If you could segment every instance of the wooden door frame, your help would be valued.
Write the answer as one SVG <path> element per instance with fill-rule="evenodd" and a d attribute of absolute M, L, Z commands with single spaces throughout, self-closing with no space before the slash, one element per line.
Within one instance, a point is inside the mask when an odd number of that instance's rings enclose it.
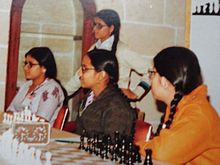
<path fill-rule="evenodd" d="M 7 66 L 6 83 L 5 98 L 5 102 L 4 111 L 6 110 L 9 105 L 16 94 L 17 83 L 18 69 L 19 51 L 20 37 L 21 23 L 22 11 L 24 4 L 26 0 L 13 0 L 12 2 L 10 14 L 10 23 L 9 38 L 8 55 Z M 84 14 L 83 29 L 82 50 L 82 55 L 84 55 L 95 40 L 93 35 L 91 35 L 92 33 L 92 17 L 96 12 L 96 8 L 94 0 L 80 0 L 80 2 L 82 6 Z"/>

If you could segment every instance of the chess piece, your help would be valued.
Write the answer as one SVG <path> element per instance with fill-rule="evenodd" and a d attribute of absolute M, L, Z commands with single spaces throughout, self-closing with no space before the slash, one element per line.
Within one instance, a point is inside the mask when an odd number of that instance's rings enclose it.
<path fill-rule="evenodd" d="M 77 148 L 84 150 L 85 148 L 84 143 L 85 135 L 85 131 L 84 129 L 80 137 L 80 146 Z"/>
<path fill-rule="evenodd" d="M 122 138 L 120 152 L 120 159 L 119 163 L 121 164 L 125 164 L 126 162 L 126 158 L 125 160 L 126 153 L 125 149 L 126 145 L 125 142 L 126 144 L 125 138 Z"/>
<path fill-rule="evenodd" d="M 92 150 L 91 145 L 91 138 L 89 136 L 87 139 L 87 145 L 85 149 L 86 152 L 91 152 L 91 148 Z"/>
<path fill-rule="evenodd" d="M 31 118 L 33 122 L 35 122 L 39 121 L 40 118 L 38 117 L 34 114 L 33 113 Z"/>
<path fill-rule="evenodd" d="M 126 164 L 129 165 L 133 165 L 134 161 L 133 152 L 133 142 L 131 141 L 129 141 L 128 148 L 128 152 L 126 162 L 127 160 Z"/>
<path fill-rule="evenodd" d="M 50 165 L 51 164 L 51 160 L 52 156 L 51 151 L 50 153 L 49 151 L 45 153 L 46 162 L 45 165 Z"/>
<path fill-rule="evenodd" d="M 40 160 L 41 154 L 41 150 L 37 149 L 35 155 L 35 159 Z"/>
<path fill-rule="evenodd" d="M 146 155 L 144 163 L 144 165 L 152 165 L 152 159 L 151 154 L 152 156 L 152 150 L 147 148 L 146 150 L 145 148 Z"/>
<path fill-rule="evenodd" d="M 41 155 L 42 153 L 40 149 L 36 149 L 35 154 L 35 156 L 34 165 L 42 165 L 41 159 Z"/>
<path fill-rule="evenodd" d="M 29 106 L 25 106 L 24 111 L 24 121 L 30 121 L 31 116 L 31 112 L 28 107 Z"/>
<path fill-rule="evenodd" d="M 4 113 L 3 116 L 3 121 L 1 122 L 6 123 L 7 113 Z"/>
<path fill-rule="evenodd" d="M 112 141 L 111 140 L 111 136 L 109 135 L 107 135 L 107 142 L 106 146 L 107 144 L 106 150 L 107 158 L 109 158 L 111 153 L 111 145 Z"/>
<path fill-rule="evenodd" d="M 139 152 L 139 148 L 140 150 L 139 146 L 135 145 L 134 146 L 134 158 L 135 156 L 134 161 L 136 163 L 141 163 L 142 161 L 141 160 L 141 156 Z"/>

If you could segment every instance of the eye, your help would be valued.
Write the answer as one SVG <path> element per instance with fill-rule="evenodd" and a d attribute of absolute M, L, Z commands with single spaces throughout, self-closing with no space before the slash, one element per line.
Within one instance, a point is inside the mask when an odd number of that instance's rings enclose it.
<path fill-rule="evenodd" d="M 29 61 L 24 61 L 24 66 L 26 66 L 27 64 L 28 68 L 31 68 L 36 65 L 40 65 L 36 63 L 27 62 Z"/>
<path fill-rule="evenodd" d="M 101 29 L 106 26 L 108 26 L 100 23 L 95 23 L 94 21 L 93 25 L 93 28 L 96 28 L 100 30 Z"/>

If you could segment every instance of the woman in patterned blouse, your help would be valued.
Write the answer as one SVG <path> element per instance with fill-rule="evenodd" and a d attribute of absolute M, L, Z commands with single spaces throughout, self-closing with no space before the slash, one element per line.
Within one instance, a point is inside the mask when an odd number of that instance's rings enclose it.
<path fill-rule="evenodd" d="M 57 74 L 57 69 L 55 60 L 52 51 L 47 47 L 35 47 L 28 51 L 25 55 L 25 59 L 23 67 L 26 80 L 25 84 L 21 86 L 18 92 L 7 109 L 7 112 L 20 112 L 27 108 L 34 114 L 41 119 L 50 122 L 51 126 L 52 126 L 56 118 L 59 111 L 63 104 L 64 98 L 64 93 L 62 88 L 59 82 L 56 78 Z"/>

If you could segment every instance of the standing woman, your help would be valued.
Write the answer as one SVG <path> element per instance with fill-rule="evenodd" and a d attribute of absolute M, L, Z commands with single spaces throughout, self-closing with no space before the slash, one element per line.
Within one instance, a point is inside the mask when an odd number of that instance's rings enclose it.
<path fill-rule="evenodd" d="M 52 51 L 47 47 L 34 47 L 28 51 L 25 55 L 25 59 L 23 68 L 24 70 L 25 77 L 27 81 L 20 88 L 18 92 L 7 109 L 7 112 L 19 112 L 23 111 L 27 106 L 31 111 L 31 112 L 40 118 L 46 121 L 50 122 L 51 126 L 52 126 L 56 118 L 59 111 L 63 104 L 64 98 L 64 93 L 59 82 L 56 78 L 57 74 L 57 69 L 55 60 Z"/>
<path fill-rule="evenodd" d="M 157 130 L 156 135 L 153 139 L 147 142 L 139 142 L 141 149 L 141 154 L 145 154 L 144 149 L 148 148 L 152 148 L 152 155 L 153 159 L 159 160 L 173 164 L 216 165 L 220 163 L 220 119 L 217 113 L 207 99 L 207 86 L 203 84 L 201 72 L 198 60 L 195 54 L 187 48 L 179 47 L 170 47 L 163 50 L 156 55 L 154 59 L 154 68 L 149 71 L 153 96 L 167 105 L 166 111 Z"/>
<path fill-rule="evenodd" d="M 89 52 L 83 57 L 80 75 L 81 87 L 90 89 L 90 93 L 86 96 L 81 105 L 76 122 L 76 133 L 81 134 L 83 133 L 83 130 L 85 130 L 88 136 L 93 137 L 94 133 L 109 135 L 113 138 L 115 131 L 118 131 L 121 135 L 125 135 L 129 136 L 133 135 L 134 131 L 135 112 L 132 109 L 129 103 L 122 93 L 117 84 L 118 78 L 118 66 L 117 59 L 109 51 L 98 49 Z"/>
<path fill-rule="evenodd" d="M 121 42 L 119 38 L 120 34 L 120 29 L 121 25 L 120 18 L 117 12 L 111 9 L 104 9 L 98 12 L 97 12 L 94 18 L 93 32 L 97 41 L 90 49 L 90 50 L 95 49 L 102 49 L 106 50 L 111 51 L 113 55 L 116 55 L 119 65 L 119 80 L 118 84 L 124 93 L 126 95 L 131 99 L 135 99 L 142 93 L 135 91 L 135 86 L 134 89 L 130 90 L 129 87 L 129 75 L 132 68 L 134 70 L 141 74 L 144 74 L 151 64 L 147 63 L 146 64 L 146 59 L 142 58 L 140 55 L 135 52 L 130 50 L 125 44 Z M 74 77 L 72 77 L 70 81 L 65 85 L 65 87 L 68 93 L 71 94 L 80 88 L 79 76 L 77 72 Z"/>

